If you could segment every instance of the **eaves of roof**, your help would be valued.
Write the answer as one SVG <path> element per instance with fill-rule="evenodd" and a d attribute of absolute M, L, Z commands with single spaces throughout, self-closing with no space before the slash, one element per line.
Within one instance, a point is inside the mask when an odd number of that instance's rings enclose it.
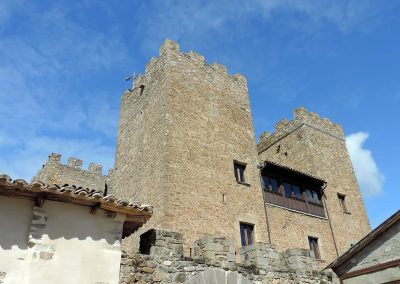
<path fill-rule="evenodd" d="M 146 222 L 152 215 L 153 211 L 153 207 L 148 205 L 142 205 L 136 202 L 132 202 L 125 199 L 120 199 L 112 195 L 103 196 L 103 194 L 99 191 L 87 189 L 66 185 L 67 186 L 50 185 L 39 182 L 35 182 L 29 183 L 22 179 L 18 179 L 12 180 L 9 175 L 0 174 L 0 195 L 9 197 L 30 199 L 35 201 L 39 199 L 56 201 L 97 208 L 119 213 L 126 214 L 128 218 L 132 218 Z"/>
<path fill-rule="evenodd" d="M 376 239 L 383 233 L 395 224 L 400 221 L 400 210 L 399 210 L 391 216 L 357 243 L 353 246 L 346 252 L 326 267 L 326 268 L 330 268 L 334 270 L 345 262 L 347 261 Z"/>
<path fill-rule="evenodd" d="M 326 184 L 326 181 L 322 179 L 311 174 L 300 171 L 284 165 L 272 161 L 266 160 L 263 162 L 263 166 L 262 169 L 266 167 L 271 166 L 282 169 L 283 170 L 294 173 L 298 175 L 303 176 L 322 184 Z"/>

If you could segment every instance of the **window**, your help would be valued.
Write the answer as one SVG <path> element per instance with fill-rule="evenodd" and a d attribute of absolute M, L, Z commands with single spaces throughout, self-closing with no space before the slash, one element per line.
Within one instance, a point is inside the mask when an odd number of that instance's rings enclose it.
<path fill-rule="evenodd" d="M 285 208 L 289 210 L 293 210 L 299 213 L 304 213 L 325 218 L 325 211 L 322 198 L 323 196 L 323 190 L 326 184 L 323 180 L 314 177 L 280 165 L 265 161 L 261 170 L 261 176 L 263 188 L 263 195 L 265 203 L 269 205 L 274 205 Z"/>
<path fill-rule="evenodd" d="M 284 183 L 285 195 L 288 197 L 294 197 L 300 199 L 301 199 L 301 191 L 299 186 L 287 183 Z"/>
<path fill-rule="evenodd" d="M 241 183 L 245 183 L 246 182 L 245 177 L 245 173 L 246 165 L 243 163 L 239 163 L 241 162 L 234 161 L 234 171 L 235 177 L 237 182 Z"/>
<path fill-rule="evenodd" d="M 267 203 L 276 205 L 302 212 L 323 217 L 325 217 L 325 212 L 322 200 L 322 196 L 323 192 L 318 188 L 319 184 L 312 184 L 304 182 L 304 180 L 300 180 L 292 179 L 277 175 L 270 176 L 262 173 L 262 185 L 263 183 L 265 202 Z"/>
<path fill-rule="evenodd" d="M 268 176 L 262 176 L 263 182 L 264 190 L 270 191 L 276 193 L 280 192 L 279 191 L 279 185 L 277 179 L 266 177 Z"/>
<path fill-rule="evenodd" d="M 346 206 L 345 197 L 347 197 L 343 194 L 338 193 L 338 196 L 339 202 L 343 212 L 346 213 L 350 213 L 347 210 Z"/>
<path fill-rule="evenodd" d="M 241 240 L 242 246 L 248 246 L 253 244 L 254 238 L 254 224 L 240 223 L 240 228 Z"/>
<path fill-rule="evenodd" d="M 319 191 L 309 189 L 305 189 L 307 200 L 316 204 L 322 204 L 321 197 L 321 195 Z"/>
<path fill-rule="evenodd" d="M 316 259 L 320 259 L 320 253 L 318 243 L 318 238 L 312 237 L 308 237 L 310 249 Z"/>
<path fill-rule="evenodd" d="M 144 85 L 140 85 L 139 87 L 140 91 L 139 90 L 140 94 L 141 95 L 142 95 L 145 87 Z"/>

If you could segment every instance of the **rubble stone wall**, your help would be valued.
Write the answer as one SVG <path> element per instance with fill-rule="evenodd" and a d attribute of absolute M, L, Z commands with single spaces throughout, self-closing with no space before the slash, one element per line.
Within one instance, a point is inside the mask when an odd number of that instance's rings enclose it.
<path fill-rule="evenodd" d="M 400 255 L 400 222 L 398 222 L 382 234 L 365 248 L 358 253 L 353 256 L 350 260 L 345 262 L 344 264 L 337 268 L 338 275 L 363 269 L 372 266 L 384 263 L 398 259 Z M 400 271 L 398 274 L 400 275 Z"/>
<path fill-rule="evenodd" d="M 222 237 L 206 236 L 197 241 L 191 257 L 182 257 L 182 235 L 178 233 L 164 230 L 152 230 L 157 236 L 153 243 L 154 247 L 150 250 L 149 254 L 123 254 L 121 263 L 120 278 L 120 284 L 141 283 L 176 283 L 199 284 L 204 283 L 213 284 L 226 283 L 231 284 L 240 283 L 244 284 L 279 283 L 294 283 L 298 284 L 313 283 L 337 283 L 335 276 L 331 271 L 318 271 L 318 264 L 315 259 L 311 257 L 309 251 L 300 249 L 294 249 L 279 253 L 274 245 L 259 243 L 243 248 L 240 253 L 240 263 L 235 261 L 234 245 L 232 240 Z"/>

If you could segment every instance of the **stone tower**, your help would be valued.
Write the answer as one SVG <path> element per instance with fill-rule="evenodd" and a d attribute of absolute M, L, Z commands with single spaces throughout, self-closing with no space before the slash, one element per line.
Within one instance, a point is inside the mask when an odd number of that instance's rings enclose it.
<path fill-rule="evenodd" d="M 303 108 L 297 108 L 294 114 L 294 119 L 290 121 L 284 119 L 277 123 L 274 134 L 265 133 L 261 137 L 258 146 L 259 155 L 261 160 L 267 160 L 294 170 L 304 172 L 322 179 L 326 182 L 326 186 L 323 190 L 324 194 L 324 208 L 326 213 L 324 218 L 293 212 L 271 205 L 267 205 L 268 218 L 271 235 L 271 241 L 283 249 L 292 247 L 309 248 L 307 236 L 315 236 L 319 238 L 323 259 L 332 260 L 339 254 L 343 253 L 370 231 L 369 223 L 348 152 L 345 143 L 345 138 L 342 128 L 327 119 L 320 118 L 317 114 L 309 112 Z M 291 238 L 284 238 L 290 234 Z"/>
<path fill-rule="evenodd" d="M 246 79 L 240 75 L 228 75 L 225 67 L 218 64 L 207 65 L 202 56 L 194 52 L 181 53 L 177 43 L 168 40 L 160 47 L 160 56 L 150 60 L 146 67 L 145 74 L 136 78 L 133 90 L 123 95 L 120 115 L 113 187 L 120 196 L 133 197 L 143 203 L 151 203 L 154 207 L 154 214 L 147 227 L 158 227 L 177 230 L 183 233 L 187 253 L 194 241 L 207 234 L 234 237 L 237 248 L 241 246 L 240 224 L 252 224 L 253 241 L 267 241 L 267 234 L 263 198 L 259 174 L 257 148 L 255 141 Z"/>

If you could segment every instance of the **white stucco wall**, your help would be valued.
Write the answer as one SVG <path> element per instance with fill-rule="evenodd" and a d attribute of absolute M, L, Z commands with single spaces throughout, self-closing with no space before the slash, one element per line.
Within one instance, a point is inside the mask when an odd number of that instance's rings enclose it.
<path fill-rule="evenodd" d="M 0 201 L 0 228 L 1 232 L 0 239 L 1 248 L 0 255 L 0 270 L 7 273 L 3 283 L 12 284 L 43 284 L 47 283 L 68 284 L 80 283 L 95 284 L 109 284 L 118 283 L 121 253 L 120 248 L 120 239 L 125 215 L 108 213 L 101 209 L 97 209 L 93 215 L 88 207 L 52 201 L 46 201 L 41 208 L 33 207 L 32 203 L 25 200 L 8 198 L 5 202 L 1 196 Z M 30 249 L 27 246 L 30 226 L 31 234 L 29 238 Z"/>
<path fill-rule="evenodd" d="M 23 283 L 21 277 L 21 272 L 25 265 L 25 261 L 28 251 L 27 240 L 32 217 L 33 202 L 28 200 L 11 198 L 0 196 L 0 272 L 6 273 L 0 279 L 0 283 Z"/>

